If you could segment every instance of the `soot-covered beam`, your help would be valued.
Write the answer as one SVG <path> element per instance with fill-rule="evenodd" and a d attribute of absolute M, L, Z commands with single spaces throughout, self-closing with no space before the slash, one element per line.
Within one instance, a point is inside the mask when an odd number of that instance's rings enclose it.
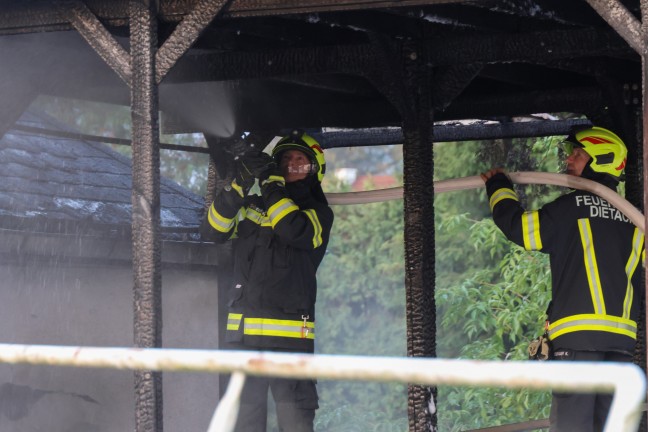
<path fill-rule="evenodd" d="M 435 263 L 433 163 L 433 154 L 431 138 L 433 125 L 432 120 L 431 69 L 421 46 L 413 43 L 403 51 L 405 84 L 407 96 L 412 104 L 411 111 L 403 112 L 404 218 L 406 315 L 407 327 L 407 356 L 412 357 L 436 357 L 436 346 Z M 411 432 L 422 432 L 436 429 L 436 413 L 429 408 L 436 406 L 436 388 L 422 385 L 408 385 L 408 410 L 409 428 Z"/>
<path fill-rule="evenodd" d="M 131 86 L 131 108 L 133 129 L 132 176 L 133 271 L 134 275 L 134 342 L 136 347 L 147 348 L 160 348 L 162 343 L 161 254 L 160 221 L 160 176 L 158 94 L 155 79 L 155 53 L 157 46 L 156 0 L 132 0 L 130 4 L 132 81 Z M 162 376 L 160 372 L 146 371 L 135 371 L 135 432 L 163 432 Z"/>

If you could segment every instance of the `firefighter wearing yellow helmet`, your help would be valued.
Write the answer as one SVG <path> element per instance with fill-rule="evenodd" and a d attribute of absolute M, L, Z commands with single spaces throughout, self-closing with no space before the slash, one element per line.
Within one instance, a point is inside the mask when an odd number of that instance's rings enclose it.
<path fill-rule="evenodd" d="M 551 359 L 561 361 L 608 361 L 631 362 L 636 341 L 641 285 L 641 265 L 644 254 L 644 235 L 617 209 L 601 197 L 586 191 L 574 190 L 543 206 L 538 210 L 527 211 L 522 206 L 513 185 L 503 169 L 496 168 L 482 173 L 494 221 L 508 239 L 526 249 L 549 254 L 552 277 L 552 298 L 547 310 L 546 334 L 553 348 Z M 615 190 L 619 181 L 623 179 L 627 153 L 626 146 L 618 136 L 609 130 L 597 126 L 575 131 L 565 141 L 568 154 L 566 161 L 567 174 L 590 179 Z M 611 404 L 611 394 L 576 394 L 554 393 L 551 412 L 551 431 L 589 431 L 602 430 Z"/>
<path fill-rule="evenodd" d="M 333 213 L 322 190 L 321 183 L 325 170 L 324 153 L 316 140 L 301 131 L 294 131 L 278 141 L 271 155 L 257 150 L 248 151 L 236 160 L 237 172 L 231 183 L 218 193 L 201 228 L 202 237 L 219 242 L 232 241 L 234 260 L 233 284 L 230 290 L 229 311 L 225 335 L 229 347 L 233 349 L 313 353 L 316 334 L 315 319 L 315 302 L 317 291 L 316 271 L 324 256 L 333 222 Z M 317 389 L 313 380 L 284 379 L 248 376 L 242 393 L 240 409 L 235 432 L 252 432 L 265 430 L 268 388 L 273 392 L 280 430 L 296 432 L 312 432 L 315 412 L 318 407 Z M 260 184 L 261 195 L 249 194 L 255 180 Z"/>
<path fill-rule="evenodd" d="M 590 159 L 588 163 L 581 174 L 582 177 L 597 180 L 606 178 L 616 182 L 618 182 L 624 179 L 624 173 L 627 157 L 627 149 L 623 141 L 616 134 L 609 130 L 595 126 L 593 127 L 577 131 L 568 136 L 565 142 L 565 149 L 568 154 L 572 154 L 574 147 L 581 148 L 589 155 Z"/>

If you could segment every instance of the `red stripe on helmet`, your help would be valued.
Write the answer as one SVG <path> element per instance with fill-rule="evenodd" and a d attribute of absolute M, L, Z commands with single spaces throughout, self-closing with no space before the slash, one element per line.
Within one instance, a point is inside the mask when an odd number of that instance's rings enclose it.
<path fill-rule="evenodd" d="M 310 146 L 311 148 L 316 150 L 320 152 L 318 153 L 323 153 L 323 149 L 317 144 L 314 144 Z"/>
<path fill-rule="evenodd" d="M 588 136 L 581 139 L 582 141 L 586 141 L 592 144 L 596 144 L 613 143 L 612 141 L 606 140 L 607 139 L 592 136 Z"/>
<path fill-rule="evenodd" d="M 620 171 L 624 169 L 625 168 L 627 159 L 624 159 L 621 164 L 617 167 L 616 166 L 615 170 Z"/>

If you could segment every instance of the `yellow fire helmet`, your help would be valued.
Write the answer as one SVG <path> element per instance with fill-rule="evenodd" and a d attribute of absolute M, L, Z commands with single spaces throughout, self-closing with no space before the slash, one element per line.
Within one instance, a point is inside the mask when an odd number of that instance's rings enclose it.
<path fill-rule="evenodd" d="M 594 126 L 590 128 L 578 131 L 568 137 L 565 143 L 565 149 L 569 155 L 573 149 L 573 146 L 582 147 L 591 158 L 590 166 L 592 171 L 609 175 L 617 181 L 623 180 L 624 169 L 626 165 L 627 155 L 627 149 L 621 138 L 611 131 L 601 127 Z"/>
<path fill-rule="evenodd" d="M 272 157 L 279 163 L 281 153 L 287 150 L 299 150 L 305 153 L 309 158 L 312 164 L 312 168 L 311 172 L 317 174 L 317 179 L 321 184 L 326 170 L 326 164 L 324 154 L 322 149 L 318 142 L 313 138 L 300 130 L 294 130 L 289 134 L 278 141 L 272 151 Z"/>

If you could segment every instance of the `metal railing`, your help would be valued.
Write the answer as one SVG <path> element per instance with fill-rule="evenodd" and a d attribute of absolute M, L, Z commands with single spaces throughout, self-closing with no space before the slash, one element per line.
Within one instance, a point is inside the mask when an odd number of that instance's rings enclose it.
<path fill-rule="evenodd" d="M 605 428 L 605 432 L 635 432 L 639 424 L 646 387 L 646 379 L 641 369 L 633 364 L 573 362 L 505 361 L 452 360 L 446 359 L 297 354 L 239 351 L 81 347 L 34 345 L 0 344 L 0 363 L 65 366 L 120 369 L 189 372 L 233 373 L 230 384 L 211 421 L 208 432 L 232 432 L 237 417 L 240 397 L 246 374 L 298 378 L 412 383 L 424 385 L 446 385 L 521 388 L 540 390 L 553 390 L 585 393 L 598 392 L 615 393 Z"/>

